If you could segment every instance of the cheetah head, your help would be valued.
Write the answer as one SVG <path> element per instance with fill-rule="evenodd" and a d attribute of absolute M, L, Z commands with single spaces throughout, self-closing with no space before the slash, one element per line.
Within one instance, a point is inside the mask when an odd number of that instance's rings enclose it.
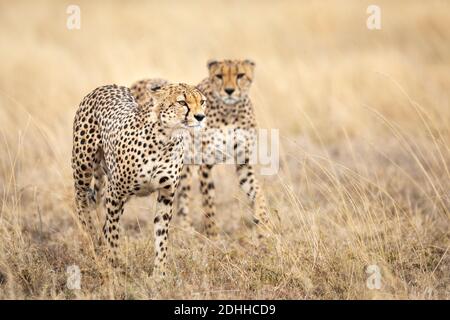
<path fill-rule="evenodd" d="M 254 73 L 254 62 L 247 60 L 224 60 L 220 61 L 214 60 L 210 60 L 207 64 L 209 71 L 209 76 L 214 96 L 223 102 L 228 105 L 233 105 L 245 98 L 248 94 L 249 89 L 251 85 Z"/>
<path fill-rule="evenodd" d="M 161 86 L 159 89 L 152 91 L 156 100 L 155 109 L 161 123 L 165 127 L 174 129 L 179 128 L 200 128 L 204 126 L 205 120 L 204 121 L 205 116 L 206 98 L 198 89 L 193 86 L 182 84 L 170 84 Z"/>

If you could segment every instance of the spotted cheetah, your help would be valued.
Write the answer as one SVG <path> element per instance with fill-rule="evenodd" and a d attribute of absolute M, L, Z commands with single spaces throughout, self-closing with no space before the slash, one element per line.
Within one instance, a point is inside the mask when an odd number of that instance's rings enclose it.
<path fill-rule="evenodd" d="M 206 127 L 202 132 L 202 141 L 204 153 L 203 163 L 199 167 L 199 175 L 206 234 L 214 238 L 217 234 L 217 228 L 214 221 L 215 211 L 215 185 L 211 174 L 214 165 L 221 161 L 215 158 L 214 152 L 218 147 L 214 141 L 217 136 L 226 136 L 231 131 L 239 131 L 248 133 L 244 138 L 234 143 L 234 156 L 242 156 L 244 161 L 235 161 L 240 187 L 247 195 L 253 207 L 254 213 L 254 223 L 267 227 L 268 221 L 266 201 L 255 174 L 254 169 L 250 162 L 250 156 L 256 141 L 254 132 L 257 128 L 252 102 L 248 94 L 253 80 L 255 63 L 249 60 L 225 60 L 221 61 L 211 60 L 206 64 L 209 71 L 209 77 L 203 80 L 197 87 L 207 98 L 208 107 L 206 113 L 208 120 Z M 188 219 L 192 175 L 193 167 L 185 164 L 176 198 L 178 206 L 177 214 L 183 222 L 189 224 Z M 141 104 L 151 100 L 151 87 L 155 80 L 143 80 L 133 84 L 135 95 L 141 92 Z M 259 232 L 258 236 L 262 236 L 264 232 Z M 142 94 L 147 89 L 147 94 Z"/>
<path fill-rule="evenodd" d="M 167 80 L 159 78 L 153 78 L 149 79 L 146 79 L 138 81 L 131 86 L 130 89 L 133 96 L 135 98 L 139 105 L 149 104 L 153 104 L 153 94 L 157 91 L 163 86 L 169 84 Z"/>
<path fill-rule="evenodd" d="M 168 230 L 172 215 L 172 205 L 175 192 L 180 180 L 183 157 L 183 133 L 178 133 L 184 129 L 193 130 L 201 126 L 205 115 L 206 97 L 195 87 L 184 84 L 171 84 L 162 86 L 153 92 L 153 103 L 139 106 L 128 88 L 115 85 L 102 86 L 89 93 L 82 101 L 75 116 L 73 128 L 73 140 L 72 163 L 75 191 L 76 211 L 81 223 L 91 235 L 96 236 L 91 217 L 91 210 L 99 204 L 101 188 L 105 187 L 103 200 L 106 211 L 106 219 L 103 229 L 103 239 L 108 249 L 108 258 L 116 266 L 119 237 L 119 221 L 124 209 L 124 205 L 131 196 L 145 196 L 158 191 L 156 214 L 154 219 L 155 253 L 155 269 L 157 275 L 165 275 L 166 263 Z"/>

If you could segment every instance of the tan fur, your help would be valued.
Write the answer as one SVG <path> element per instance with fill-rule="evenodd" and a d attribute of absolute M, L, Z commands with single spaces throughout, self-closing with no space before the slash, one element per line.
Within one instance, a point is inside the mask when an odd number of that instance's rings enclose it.
<path fill-rule="evenodd" d="M 100 191 L 105 186 L 104 204 L 106 209 L 106 219 L 103 229 L 103 238 L 107 245 L 111 262 L 117 265 L 117 252 L 119 241 L 119 221 L 124 209 L 125 204 L 131 196 L 146 196 L 151 193 L 158 192 L 158 202 L 154 221 L 155 225 L 155 269 L 160 276 L 165 274 L 168 231 L 172 215 L 172 205 L 175 192 L 180 180 L 183 158 L 183 135 L 177 133 L 180 128 L 188 128 L 201 123 L 195 117 L 204 116 L 206 99 L 200 91 L 194 87 L 183 84 L 170 84 L 162 87 L 154 92 L 152 103 L 139 106 L 128 88 L 114 85 L 99 87 L 86 96 L 81 103 L 74 118 L 72 163 L 75 191 L 76 209 L 81 222 L 94 237 L 96 233 L 90 215 L 93 208 L 99 205 Z"/>
<path fill-rule="evenodd" d="M 252 130 L 257 129 L 253 106 L 248 94 L 254 75 L 255 64 L 249 60 L 210 60 L 207 64 L 209 76 L 196 87 L 207 97 L 208 108 L 206 112 L 208 120 L 207 129 L 218 130 L 224 134 L 230 129 Z M 247 195 L 254 208 L 254 223 L 267 227 L 268 220 L 266 200 L 256 177 L 253 167 L 247 157 L 244 164 L 236 164 L 236 170 L 241 188 Z M 214 164 L 214 159 L 206 164 L 199 165 L 200 190 L 203 198 L 202 204 L 205 221 L 206 234 L 213 237 L 218 233 L 214 218 L 216 212 L 214 199 L 215 195 L 215 187 L 211 172 Z M 177 196 L 178 208 L 178 214 L 183 222 L 188 220 L 192 174 L 192 165 L 185 165 L 182 174 Z M 257 142 L 250 136 L 243 142 L 235 146 L 235 149 L 243 150 L 248 156 L 250 148 Z M 207 154 L 215 148 L 212 143 L 212 135 L 205 131 L 202 142 Z M 153 80 L 143 80 L 133 85 L 137 92 L 146 90 Z M 150 98 L 152 93 L 148 91 Z"/>

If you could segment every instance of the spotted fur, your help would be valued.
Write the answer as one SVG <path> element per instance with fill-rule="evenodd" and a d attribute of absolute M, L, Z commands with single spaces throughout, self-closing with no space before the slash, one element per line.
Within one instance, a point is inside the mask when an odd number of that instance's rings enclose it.
<path fill-rule="evenodd" d="M 251 100 L 248 94 L 254 75 L 254 63 L 249 60 L 226 60 L 220 61 L 212 60 L 207 63 L 209 76 L 200 83 L 197 87 L 207 98 L 208 107 L 206 113 L 208 120 L 206 129 L 212 129 L 217 131 L 206 131 L 203 135 L 202 144 L 206 155 L 211 154 L 216 147 L 213 143 L 213 135 L 219 130 L 224 136 L 231 130 L 239 129 L 249 131 L 257 129 L 257 125 Z M 245 157 L 244 162 L 236 165 L 236 171 L 241 189 L 246 193 L 253 207 L 254 213 L 254 223 L 266 226 L 268 221 L 266 201 L 255 174 L 255 171 L 249 160 L 250 151 L 256 142 L 254 136 L 250 135 L 245 139 L 233 145 L 237 155 L 244 151 Z M 215 186 L 212 174 L 212 169 L 217 162 L 207 155 L 205 163 L 199 166 L 200 189 L 203 198 L 202 203 L 206 234 L 213 237 L 218 233 L 214 218 L 216 213 L 215 204 Z M 189 205 L 191 197 L 191 189 L 193 169 L 192 165 L 185 165 L 181 177 L 180 185 L 177 193 L 178 215 L 184 223 L 189 220 Z M 143 90 L 149 86 L 150 82 L 144 80 L 135 84 Z M 147 94 L 151 96 L 151 90 Z"/>
<path fill-rule="evenodd" d="M 133 84 L 130 88 L 131 93 L 138 103 L 140 105 L 144 105 L 146 104 L 153 105 L 153 97 L 154 93 L 161 89 L 161 87 L 168 84 L 168 80 L 157 78 L 150 79 L 144 79 L 137 82 Z"/>
<path fill-rule="evenodd" d="M 124 209 L 124 205 L 131 196 L 145 196 L 158 191 L 157 206 L 154 220 L 155 248 L 155 269 L 157 274 L 164 275 L 167 257 L 167 241 L 172 212 L 172 205 L 176 189 L 179 184 L 183 158 L 183 134 L 179 134 L 179 129 L 199 126 L 204 117 L 206 98 L 197 88 L 183 84 L 172 84 L 163 86 L 154 92 L 152 103 L 139 106 L 128 88 L 115 85 L 110 85 L 97 88 L 83 99 L 75 116 L 73 128 L 73 141 L 72 164 L 75 189 L 76 211 L 82 224 L 93 237 L 96 233 L 91 218 L 91 210 L 99 205 L 101 189 L 105 187 L 103 200 L 106 211 L 106 219 L 103 229 L 103 238 L 108 248 L 108 256 L 113 264 L 117 264 L 119 237 L 119 221 Z"/>

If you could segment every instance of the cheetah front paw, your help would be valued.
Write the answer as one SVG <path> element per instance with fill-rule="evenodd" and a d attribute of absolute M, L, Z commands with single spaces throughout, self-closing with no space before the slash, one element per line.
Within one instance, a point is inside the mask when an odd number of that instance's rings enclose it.
<path fill-rule="evenodd" d="M 193 228 L 193 224 L 191 219 L 188 217 L 182 217 L 184 218 L 180 218 L 179 223 L 180 228 L 184 230 L 189 230 Z"/>
<path fill-rule="evenodd" d="M 206 235 L 209 239 L 214 240 L 218 239 L 218 234 L 219 234 L 217 225 L 215 223 L 211 222 L 205 226 L 205 231 Z"/>
<path fill-rule="evenodd" d="M 157 265 L 155 265 L 155 266 L 152 273 L 152 277 L 157 281 L 161 281 L 165 279 L 167 274 L 167 271 L 165 267 Z"/>

